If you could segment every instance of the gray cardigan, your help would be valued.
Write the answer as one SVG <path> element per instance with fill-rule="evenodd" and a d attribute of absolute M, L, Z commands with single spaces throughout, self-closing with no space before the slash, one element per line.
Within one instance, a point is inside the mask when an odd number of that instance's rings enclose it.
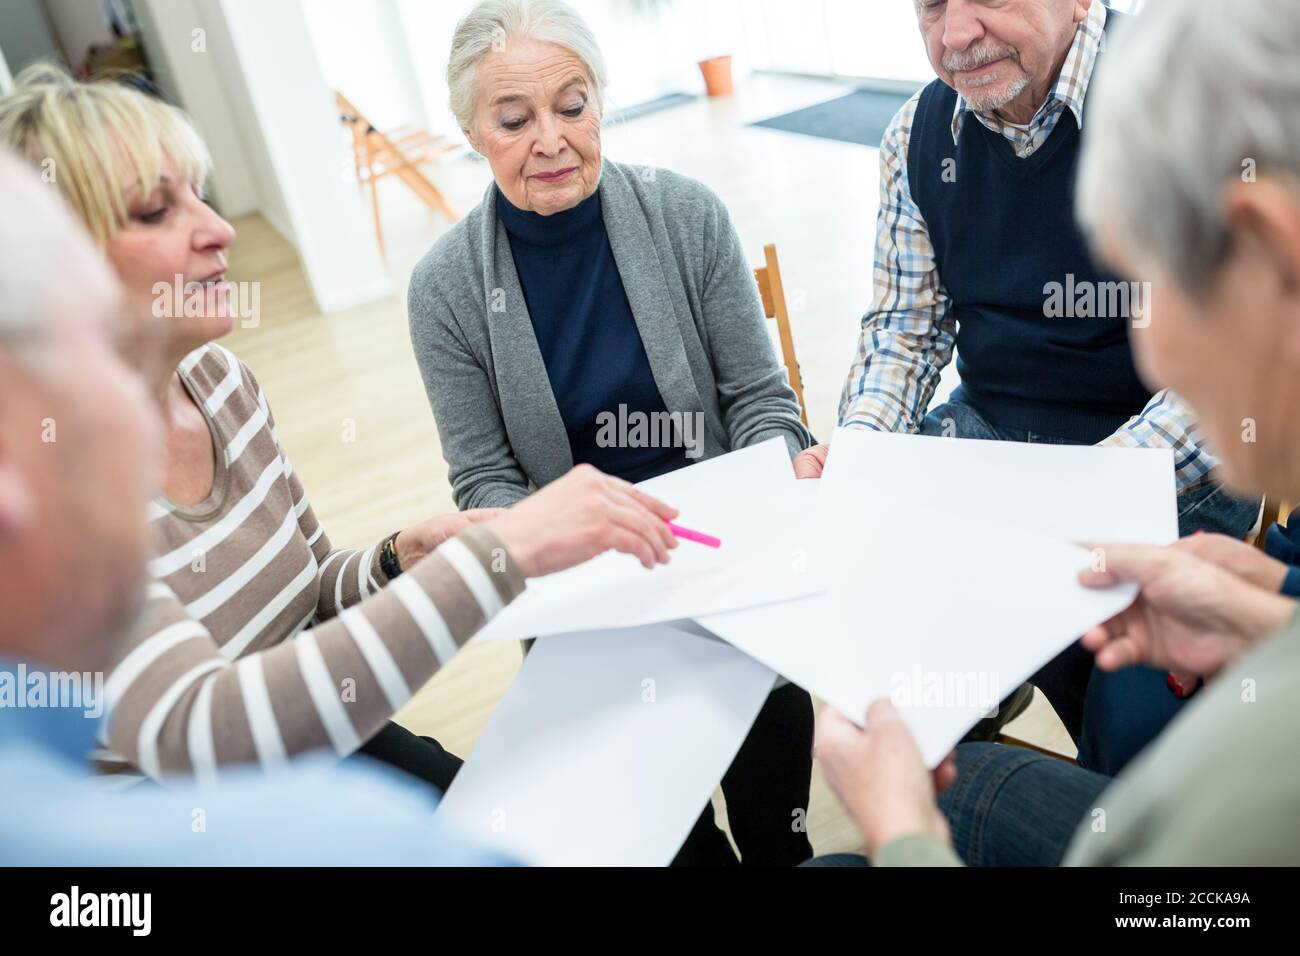
<path fill-rule="evenodd" d="M 785 374 L 772 349 L 752 272 L 724 206 L 706 186 L 670 171 L 604 161 L 599 187 L 611 248 L 659 391 L 669 412 L 705 413 L 704 459 L 780 435 L 793 455 L 813 443 Z M 438 428 L 455 499 L 460 509 L 507 506 L 567 472 L 573 466 L 567 433 L 556 403 L 517 276 L 507 236 L 495 213 L 497 186 L 490 185 L 481 204 L 436 242 L 415 268 L 407 297 L 411 338 Z"/>

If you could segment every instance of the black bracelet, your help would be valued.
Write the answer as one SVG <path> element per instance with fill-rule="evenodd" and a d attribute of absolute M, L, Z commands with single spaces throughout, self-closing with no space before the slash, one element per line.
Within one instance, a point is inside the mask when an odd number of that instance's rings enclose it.
<path fill-rule="evenodd" d="M 400 532 L 395 532 L 385 539 L 380 548 L 379 559 L 380 568 L 388 580 L 391 581 L 404 573 L 395 550 L 395 541 Z"/>

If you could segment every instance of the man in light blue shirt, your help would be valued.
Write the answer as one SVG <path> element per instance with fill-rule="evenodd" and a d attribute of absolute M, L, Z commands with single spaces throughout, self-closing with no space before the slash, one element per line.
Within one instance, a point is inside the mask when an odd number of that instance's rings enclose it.
<path fill-rule="evenodd" d="M 464 843 L 433 821 L 434 802 L 426 785 L 376 764 L 309 758 L 278 774 L 225 774 L 219 790 L 146 786 L 119 793 L 89 773 L 88 756 L 99 728 L 104 666 L 144 592 L 148 542 L 144 511 L 159 473 L 161 442 L 154 404 L 113 346 L 128 344 L 139 358 L 149 352 L 148 307 L 124 302 L 109 267 L 58 200 L 55 185 L 43 185 L 27 167 L 0 153 L 0 374 L 0 865 L 496 865 L 508 862 Z"/>
<path fill-rule="evenodd" d="M 430 788 L 378 763 L 339 762 L 325 755 L 298 760 L 290 771 L 269 777 L 254 769 L 224 775 L 220 788 L 205 791 L 191 786 L 173 789 L 149 784 L 114 793 L 103 778 L 89 778 L 86 766 L 98 723 L 78 708 L 45 706 L 32 708 L 0 707 L 0 863 L 7 865 L 157 865 L 474 866 L 506 863 L 459 840 L 432 819 L 435 803 Z M 0 674 L 17 674 L 17 663 L 0 663 Z"/>

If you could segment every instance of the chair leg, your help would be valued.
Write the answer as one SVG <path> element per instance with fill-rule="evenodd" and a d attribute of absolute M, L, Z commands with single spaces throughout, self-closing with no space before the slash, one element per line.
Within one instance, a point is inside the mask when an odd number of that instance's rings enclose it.
<path fill-rule="evenodd" d="M 374 164 L 367 144 L 363 141 L 359 148 L 365 153 L 364 161 L 367 172 L 366 180 L 369 191 L 376 236 L 381 258 L 387 263 L 386 249 L 382 227 L 381 214 Z"/>
<path fill-rule="evenodd" d="M 405 155 L 383 134 L 376 130 L 370 133 L 371 139 L 385 156 L 396 157 L 397 165 L 387 170 L 400 178 L 426 205 L 445 216 L 454 223 L 459 218 L 441 192 L 426 176 L 415 167 Z"/>
<path fill-rule="evenodd" d="M 380 206 L 376 183 L 372 175 L 369 181 L 370 196 L 375 230 L 381 257 L 386 261 L 386 247 L 382 227 Z"/>
<path fill-rule="evenodd" d="M 427 177 L 408 162 L 403 160 L 401 165 L 395 172 L 427 205 L 453 222 L 457 221 L 458 217 L 441 192 Z"/>

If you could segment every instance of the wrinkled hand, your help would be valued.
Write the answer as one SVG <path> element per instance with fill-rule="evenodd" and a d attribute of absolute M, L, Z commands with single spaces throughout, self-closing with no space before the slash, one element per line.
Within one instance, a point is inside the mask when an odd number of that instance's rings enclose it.
<path fill-rule="evenodd" d="M 669 551 L 679 546 L 666 524 L 678 515 L 677 510 L 639 491 L 627 482 L 605 474 L 584 463 L 493 518 L 490 525 L 524 575 L 530 577 L 543 576 L 578 565 L 611 549 L 636 556 L 647 569 L 669 561 Z"/>
<path fill-rule="evenodd" d="M 801 479 L 815 479 L 821 477 L 829 450 L 829 444 L 818 444 L 800 453 L 793 461 L 796 478 Z"/>
<path fill-rule="evenodd" d="M 400 532 L 393 543 L 400 567 L 405 571 L 446 541 L 454 537 L 472 524 L 491 520 L 504 513 L 504 508 L 486 508 L 435 516 Z"/>
<path fill-rule="evenodd" d="M 1173 547 L 1191 554 L 1219 567 L 1261 588 L 1275 592 L 1280 590 L 1289 569 L 1288 565 L 1264 553 L 1257 548 L 1238 539 L 1221 534 L 1198 534 L 1179 540 Z"/>
<path fill-rule="evenodd" d="M 1296 603 L 1278 594 L 1261 588 L 1178 547 L 1135 545 L 1098 545 L 1106 569 L 1080 571 L 1079 581 L 1087 587 L 1104 588 L 1127 580 L 1139 583 L 1139 596 L 1129 608 L 1085 634 L 1081 643 L 1096 654 L 1097 666 L 1109 671 L 1140 663 L 1180 674 L 1210 677 L 1234 661 L 1256 643 L 1280 631 L 1293 615 Z"/>
<path fill-rule="evenodd" d="M 868 857 L 873 857 L 893 839 L 914 834 L 927 834 L 946 844 L 950 842 L 948 825 L 936 805 L 936 794 L 947 788 L 957 777 L 951 754 L 932 772 L 927 769 L 913 738 L 894 706 L 885 698 L 871 703 L 866 715 L 865 728 L 860 728 L 828 704 L 819 715 L 814 753 L 830 786 L 855 821 L 862 836 Z"/>

